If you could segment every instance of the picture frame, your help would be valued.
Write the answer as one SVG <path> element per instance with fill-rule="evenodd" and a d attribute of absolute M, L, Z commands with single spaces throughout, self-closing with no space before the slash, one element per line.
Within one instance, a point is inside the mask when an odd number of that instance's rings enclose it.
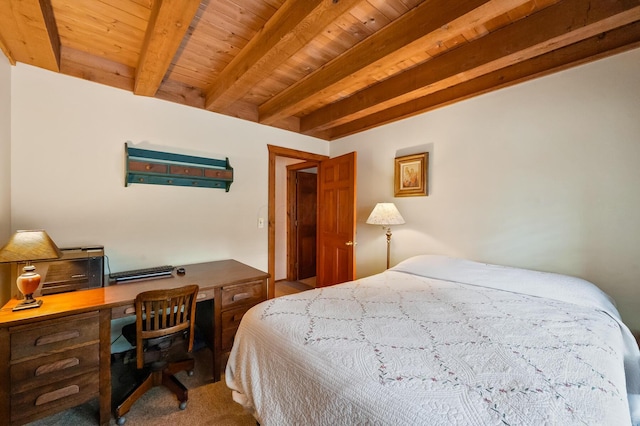
<path fill-rule="evenodd" d="M 394 189 L 394 193 L 395 197 L 423 196 L 428 196 L 428 158 L 429 152 L 404 156 L 395 158 Z"/>

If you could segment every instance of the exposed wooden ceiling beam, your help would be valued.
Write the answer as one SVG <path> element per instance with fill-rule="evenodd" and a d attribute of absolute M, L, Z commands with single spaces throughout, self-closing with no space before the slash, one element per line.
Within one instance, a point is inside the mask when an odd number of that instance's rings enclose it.
<path fill-rule="evenodd" d="M 2 50 L 13 65 L 18 61 L 27 63 L 53 71 L 59 71 L 60 65 L 60 41 L 50 0 L 1 0 L 0 5 L 0 37 L 3 46 Z"/>
<path fill-rule="evenodd" d="M 339 93 L 342 88 L 333 86 L 346 79 L 353 80 L 355 74 L 365 74 L 373 68 L 385 69 L 394 66 L 404 58 L 416 56 L 430 47 L 459 33 L 463 33 L 475 27 L 481 22 L 485 22 L 528 2 L 528 0 L 468 0 L 462 1 L 433 0 L 422 3 L 385 27 L 296 84 L 280 93 L 259 107 L 261 123 L 270 124 L 287 116 L 294 115 L 315 102 L 326 93 Z"/>
<path fill-rule="evenodd" d="M 362 0 L 287 0 L 273 16 L 221 73 L 208 92 L 206 98 L 205 107 L 210 110 L 224 110 L 247 93 L 256 83 L 268 77 L 275 69 L 327 27 L 334 20 L 349 10 Z"/>
<path fill-rule="evenodd" d="M 155 0 L 148 27 L 145 36 L 145 40 L 137 67 L 134 89 L 134 94 L 146 96 L 154 96 L 158 89 L 197 11 L 201 0 Z"/>
<path fill-rule="evenodd" d="M 594 35 L 640 19 L 640 0 L 611 1 L 607 0 L 566 0 L 549 7 L 499 30 L 453 50 L 359 92 L 345 99 L 319 109 L 301 119 L 301 131 L 322 130 L 404 103 L 416 98 L 536 56 Z"/>
<path fill-rule="evenodd" d="M 640 22 L 633 23 L 589 38 L 562 48 L 487 74 L 448 88 L 367 116 L 333 128 L 329 130 L 329 139 L 333 140 L 436 109 L 453 103 L 525 81 L 560 71 L 578 65 L 635 48 L 640 47 Z"/>

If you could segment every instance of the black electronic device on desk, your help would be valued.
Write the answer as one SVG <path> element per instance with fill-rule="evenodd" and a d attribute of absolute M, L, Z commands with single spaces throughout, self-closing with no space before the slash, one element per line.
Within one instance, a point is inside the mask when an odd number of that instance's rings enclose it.
<path fill-rule="evenodd" d="M 61 258 L 31 262 L 36 268 L 36 272 L 41 275 L 42 279 L 40 288 L 33 295 L 40 296 L 101 287 L 104 285 L 104 248 L 101 244 L 92 246 L 72 247 L 60 248 Z M 22 298 L 22 296 L 15 285 L 16 279 L 22 272 L 22 268 L 26 266 L 26 262 L 16 262 L 12 268 L 12 297 Z"/>
<path fill-rule="evenodd" d="M 169 277 L 173 274 L 174 267 L 170 265 L 159 266 L 133 270 L 111 273 L 109 276 L 109 280 L 114 283 L 122 283 L 140 279 Z"/>

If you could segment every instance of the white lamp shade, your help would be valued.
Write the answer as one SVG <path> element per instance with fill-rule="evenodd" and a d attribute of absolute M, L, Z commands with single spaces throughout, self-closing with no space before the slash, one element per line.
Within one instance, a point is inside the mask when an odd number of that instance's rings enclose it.
<path fill-rule="evenodd" d="M 366 222 L 368 224 L 387 226 L 394 225 L 398 225 L 405 224 L 405 221 L 396 207 L 393 203 L 377 203 Z"/>

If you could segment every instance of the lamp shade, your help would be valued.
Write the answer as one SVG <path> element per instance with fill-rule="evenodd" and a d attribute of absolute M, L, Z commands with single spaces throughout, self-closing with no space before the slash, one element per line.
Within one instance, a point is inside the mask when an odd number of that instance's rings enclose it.
<path fill-rule="evenodd" d="M 377 203 L 366 222 L 367 224 L 380 225 L 384 226 L 397 225 L 405 224 L 405 221 L 396 207 L 393 203 Z"/>
<path fill-rule="evenodd" d="M 62 253 L 45 231 L 41 230 L 19 230 L 14 234 L 6 245 L 0 249 L 0 263 L 54 259 L 61 257 Z"/>

